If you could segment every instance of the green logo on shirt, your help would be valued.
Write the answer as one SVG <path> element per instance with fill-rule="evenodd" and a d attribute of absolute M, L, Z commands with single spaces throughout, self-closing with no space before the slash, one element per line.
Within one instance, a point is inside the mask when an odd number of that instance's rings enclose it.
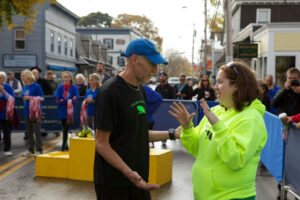
<path fill-rule="evenodd" d="M 137 109 L 139 112 L 139 114 L 145 114 L 146 112 L 144 108 L 144 107 L 139 105 L 138 107 L 137 105 Z"/>

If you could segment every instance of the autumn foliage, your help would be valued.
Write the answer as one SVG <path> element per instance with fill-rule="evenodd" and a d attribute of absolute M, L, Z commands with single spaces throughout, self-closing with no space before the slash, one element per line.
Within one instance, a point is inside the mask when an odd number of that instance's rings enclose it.
<path fill-rule="evenodd" d="M 36 8 L 37 5 L 41 5 L 45 2 L 56 3 L 56 0 L 0 0 L 0 29 L 1 31 L 5 25 L 9 30 L 11 30 L 17 26 L 14 22 L 13 20 L 13 16 L 20 16 L 24 17 L 24 29 L 26 33 L 29 33 L 32 29 L 33 31 L 33 24 L 37 21 L 34 19 L 37 14 L 38 10 Z"/>

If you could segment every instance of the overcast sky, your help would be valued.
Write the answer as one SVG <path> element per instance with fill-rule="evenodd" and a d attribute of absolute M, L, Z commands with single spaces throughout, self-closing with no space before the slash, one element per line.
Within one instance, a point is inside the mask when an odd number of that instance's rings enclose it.
<path fill-rule="evenodd" d="M 93 12 L 99 12 L 106 13 L 115 18 L 120 14 L 144 15 L 152 21 L 159 30 L 159 34 L 163 39 L 163 51 L 172 48 L 184 53 L 182 55 L 187 57 L 191 62 L 192 52 L 192 41 L 193 25 L 194 23 L 197 34 L 195 41 L 194 62 L 196 63 L 199 58 L 198 51 L 200 48 L 200 42 L 204 35 L 204 31 L 203 22 L 204 24 L 203 10 L 204 4 L 202 0 L 108 0 L 104 1 L 98 0 L 58 0 L 58 2 L 77 15 L 81 17 Z"/>

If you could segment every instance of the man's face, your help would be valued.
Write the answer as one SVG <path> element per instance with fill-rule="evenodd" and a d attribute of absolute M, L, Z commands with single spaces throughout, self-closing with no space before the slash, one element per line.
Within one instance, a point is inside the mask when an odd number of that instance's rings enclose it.
<path fill-rule="evenodd" d="M 287 76 L 287 80 L 290 80 L 288 81 L 295 79 L 299 80 L 299 78 L 298 74 L 294 73 L 288 73 Z"/>
<path fill-rule="evenodd" d="M 99 73 L 103 73 L 104 71 L 104 65 L 100 63 L 98 63 L 97 66 L 97 72 Z"/>
<path fill-rule="evenodd" d="M 146 57 L 142 56 L 138 56 L 134 54 L 133 56 L 132 54 L 134 60 L 135 74 L 137 80 L 139 84 L 148 83 L 148 82 L 153 74 L 156 73 L 157 73 L 158 69 L 157 64 L 151 63 Z"/>
<path fill-rule="evenodd" d="M 34 75 L 37 81 L 37 79 L 38 79 L 40 75 L 39 76 L 39 71 L 35 69 L 33 70 L 32 71 L 32 72 Z"/>
<path fill-rule="evenodd" d="M 186 79 L 186 77 L 182 76 L 180 76 L 179 79 L 180 79 L 180 83 L 183 84 L 185 83 Z"/>
<path fill-rule="evenodd" d="M 14 75 L 15 74 L 11 73 L 9 74 L 8 75 L 8 79 L 13 80 L 14 79 Z"/>
<path fill-rule="evenodd" d="M 272 77 L 268 76 L 265 78 L 265 82 L 268 86 L 272 86 L 273 82 Z"/>
<path fill-rule="evenodd" d="M 167 77 L 163 74 L 161 74 L 160 77 L 160 82 L 162 83 L 166 83 L 167 81 Z"/>

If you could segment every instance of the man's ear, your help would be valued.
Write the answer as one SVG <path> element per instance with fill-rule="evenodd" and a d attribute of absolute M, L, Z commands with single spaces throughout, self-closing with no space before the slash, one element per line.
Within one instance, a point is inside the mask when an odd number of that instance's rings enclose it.
<path fill-rule="evenodd" d="M 138 56 L 136 54 L 132 54 L 129 59 L 131 63 L 131 64 L 135 64 L 137 60 Z"/>

